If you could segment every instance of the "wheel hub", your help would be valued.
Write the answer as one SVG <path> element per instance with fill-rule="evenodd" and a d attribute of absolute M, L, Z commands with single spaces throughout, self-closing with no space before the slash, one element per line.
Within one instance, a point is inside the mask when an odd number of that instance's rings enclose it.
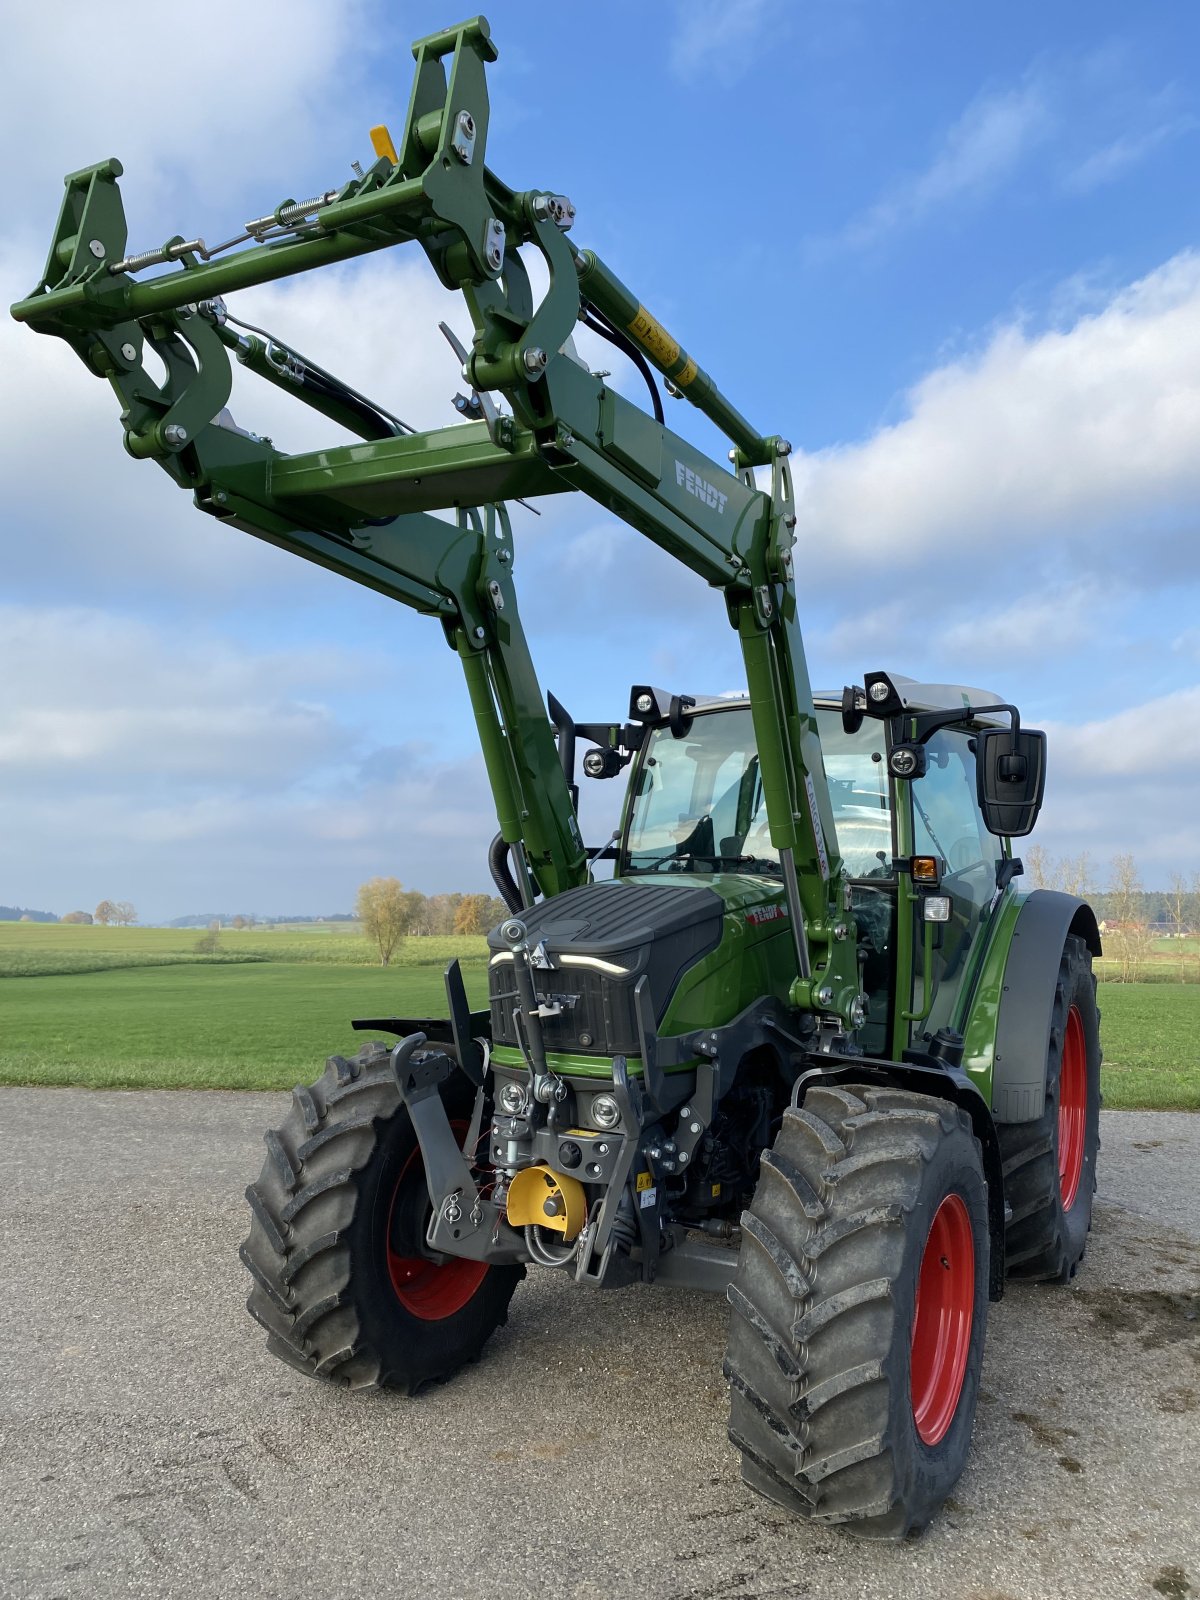
<path fill-rule="evenodd" d="M 948 1432 L 957 1410 L 967 1367 L 974 1316 L 975 1284 L 975 1252 L 970 1216 L 962 1196 L 952 1192 L 941 1201 L 931 1224 L 919 1270 L 911 1349 L 911 1394 L 915 1426 L 925 1445 L 935 1446 Z"/>
<path fill-rule="evenodd" d="M 1063 1044 L 1060 1072 L 1058 1119 L 1058 1165 L 1060 1196 L 1064 1211 L 1069 1211 L 1075 1203 L 1081 1180 L 1086 1139 L 1087 1099 L 1087 1050 L 1081 1014 L 1077 1006 L 1071 1005 L 1068 1014 Z"/>
<path fill-rule="evenodd" d="M 431 1210 L 429 1202 L 424 1167 L 418 1148 L 409 1155 L 398 1177 L 390 1205 L 387 1226 L 387 1268 L 392 1287 L 401 1306 L 412 1315 L 424 1321 L 441 1321 L 461 1310 L 475 1294 L 488 1270 L 487 1263 L 455 1257 L 431 1257 L 421 1253 Z M 456 1120 L 451 1126 L 460 1143 L 468 1134 L 468 1124 Z"/>

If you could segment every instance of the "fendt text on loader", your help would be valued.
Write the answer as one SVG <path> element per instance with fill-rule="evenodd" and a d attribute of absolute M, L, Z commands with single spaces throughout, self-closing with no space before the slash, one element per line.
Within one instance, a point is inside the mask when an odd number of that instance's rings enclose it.
<path fill-rule="evenodd" d="M 489 936 L 488 1008 L 473 1009 L 457 962 L 446 971 L 446 1016 L 356 1020 L 373 1042 L 297 1090 L 249 1195 L 249 1307 L 280 1359 L 342 1385 L 419 1391 L 477 1359 L 528 1269 L 565 1274 L 580 1295 L 641 1281 L 727 1293 L 730 1432 L 747 1483 L 803 1518 L 893 1539 L 926 1525 L 964 1470 L 976 1408 L 987 1312 L 1009 1274 L 1065 1283 L 1082 1259 L 1090 1224 L 1098 1142 L 1100 1044 L 1092 960 L 1101 947 L 1090 907 L 1066 894 L 1020 891 L 1011 841 L 1031 831 L 1043 797 L 1047 744 L 1000 695 L 874 671 L 836 694 L 812 693 L 798 618 L 805 577 L 785 438 L 759 433 L 599 256 L 573 242 L 574 207 L 560 192 L 509 189 L 485 164 L 491 31 L 480 17 L 421 40 L 403 133 L 373 129 L 374 161 L 335 189 L 279 204 L 218 247 L 183 235 L 131 254 L 114 159 L 71 173 L 43 279 L 13 316 L 66 342 L 117 394 L 129 454 L 157 462 L 207 514 L 435 618 L 463 668 L 500 826 L 488 859 L 510 914 Z M 589 496 L 719 591 L 742 650 L 748 694 L 714 700 L 640 684 L 610 720 L 581 724 L 539 687 L 518 612 L 508 503 L 574 491 Z M 475 331 L 468 349 L 447 329 L 464 377 L 453 425 L 421 432 L 227 307 L 234 291 L 404 243 L 419 244 L 446 290 L 462 292 Z M 229 410 L 233 360 L 337 424 L 352 440 L 293 455 L 237 425 Z M 588 779 L 628 778 L 620 830 L 605 847 L 586 848 L 577 819 L 576 741 Z M 583 323 L 640 370 L 652 404 L 638 406 L 582 361 L 572 338 Z M 658 379 L 729 438 L 727 467 L 666 426 Z M 538 257 L 548 286 L 532 291 L 528 258 Z"/>

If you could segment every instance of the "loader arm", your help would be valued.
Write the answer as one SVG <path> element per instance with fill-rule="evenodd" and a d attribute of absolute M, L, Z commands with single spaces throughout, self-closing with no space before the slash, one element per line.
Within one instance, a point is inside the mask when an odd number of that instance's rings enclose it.
<path fill-rule="evenodd" d="M 793 1004 L 823 1015 L 834 1034 L 861 1021 L 856 942 L 829 799 L 798 615 L 793 551 L 795 518 L 786 440 L 759 434 L 598 256 L 568 241 L 575 211 L 562 194 L 508 188 L 485 165 L 489 110 L 484 66 L 497 56 L 486 21 L 480 17 L 417 42 L 414 86 L 401 138 L 373 129 L 377 161 L 347 183 L 306 201 L 285 200 L 223 246 L 181 237 L 131 256 L 115 159 L 70 174 L 43 280 L 11 312 L 38 331 L 60 336 L 118 395 L 127 451 L 158 462 L 211 515 L 439 619 L 464 668 L 502 832 L 514 849 L 526 900 L 585 883 L 589 872 L 572 800 L 520 621 L 513 583 L 513 541 L 503 501 L 574 490 L 586 493 L 721 591 L 743 651 L 772 840 L 779 851 L 798 956 Z M 276 340 L 256 337 L 226 313 L 225 294 L 401 243 L 419 243 L 446 289 L 462 291 L 475 328 L 459 410 L 474 421 L 418 433 Z M 634 350 L 730 439 L 732 473 L 622 395 L 567 352 L 575 324 L 586 314 Z M 357 442 L 290 456 L 236 426 L 227 412 L 233 358 L 359 436 Z M 550 282 L 537 302 L 519 250 L 539 251 Z M 143 364 L 147 345 L 163 360 L 165 378 L 156 383 Z M 754 468 L 770 469 L 770 491 L 756 487 Z"/>

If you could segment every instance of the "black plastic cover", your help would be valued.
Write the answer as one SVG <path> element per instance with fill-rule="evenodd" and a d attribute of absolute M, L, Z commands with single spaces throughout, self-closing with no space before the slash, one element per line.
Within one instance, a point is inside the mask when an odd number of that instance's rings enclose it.
<path fill-rule="evenodd" d="M 618 881 L 584 885 L 522 912 L 531 947 L 543 942 L 552 967 L 533 968 L 534 990 L 546 1005 L 560 1004 L 561 1014 L 541 1020 L 547 1050 L 600 1055 L 638 1054 L 640 1046 L 633 996 L 634 985 L 647 974 L 656 1022 L 660 1022 L 682 974 L 721 942 L 724 905 L 719 895 L 705 887 Z M 513 1012 L 518 1002 L 512 961 L 502 959 L 488 967 L 493 1042 L 519 1045 Z M 510 950 L 495 929 L 487 938 L 493 953 L 504 955 Z M 575 962 L 572 957 L 592 957 L 603 966 Z"/>

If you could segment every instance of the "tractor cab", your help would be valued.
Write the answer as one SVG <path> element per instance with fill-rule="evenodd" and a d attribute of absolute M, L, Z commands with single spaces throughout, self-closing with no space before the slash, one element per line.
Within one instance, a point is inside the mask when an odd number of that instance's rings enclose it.
<path fill-rule="evenodd" d="M 869 1010 L 859 1039 L 870 1055 L 898 1055 L 921 1035 L 958 1026 L 1002 890 L 1013 874 L 1008 841 L 989 831 L 979 804 L 978 731 L 1005 719 L 988 717 L 986 708 L 1001 705 L 995 694 L 949 685 L 920 685 L 897 677 L 909 710 L 939 714 L 969 704 L 974 713 L 961 723 L 936 730 L 925 742 L 925 771 L 917 778 L 896 777 L 889 758 L 893 741 L 889 722 L 869 718 L 845 719 L 841 693 L 815 695 L 817 722 L 838 847 L 850 885 Z M 782 880 L 780 853 L 772 842 L 748 697 L 727 696 L 690 705 L 685 723 L 666 721 L 649 729 L 633 768 L 618 854 L 618 877 L 700 880 L 733 873 L 762 881 L 765 895 Z M 912 993 L 897 988 L 897 962 L 913 972 Z"/>

